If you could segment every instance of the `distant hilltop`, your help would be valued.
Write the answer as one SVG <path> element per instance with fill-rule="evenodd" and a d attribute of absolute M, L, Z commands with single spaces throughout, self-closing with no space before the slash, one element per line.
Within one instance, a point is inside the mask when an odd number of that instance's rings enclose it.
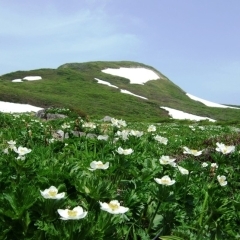
<path fill-rule="evenodd" d="M 145 121 L 159 121 L 166 120 L 170 118 L 179 119 L 219 121 L 231 121 L 240 117 L 240 108 L 218 104 L 200 98 L 187 93 L 160 72 L 152 67 L 141 63 L 127 61 L 111 62 L 97 61 L 99 62 L 73 63 L 67 63 L 55 69 L 39 69 L 27 71 L 17 71 L 0 76 L 0 111 L 5 112 L 12 112 L 35 111 L 44 108 L 53 106 L 60 107 L 66 107 L 90 117 L 103 117 L 107 115 L 128 120 Z M 13 105 L 16 104 L 25 104 L 23 105 Z"/>

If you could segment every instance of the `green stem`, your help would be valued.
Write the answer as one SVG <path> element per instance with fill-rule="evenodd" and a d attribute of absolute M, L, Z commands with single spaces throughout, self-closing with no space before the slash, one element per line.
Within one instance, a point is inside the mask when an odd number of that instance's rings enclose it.
<path fill-rule="evenodd" d="M 158 204 L 152 218 L 151 219 L 150 223 L 149 224 L 147 232 L 149 233 L 150 229 L 151 230 L 154 218 L 155 218 L 158 210 L 161 204 L 161 198 L 159 198 Z M 159 186 L 159 194 L 158 195 L 162 194 L 161 193 L 161 189 L 164 190 L 161 188 Z"/>
<path fill-rule="evenodd" d="M 204 226 L 204 224 L 202 224 L 203 217 L 205 212 L 206 212 L 206 209 L 205 209 L 207 205 L 208 196 L 209 196 L 207 191 L 205 191 L 205 196 L 204 201 L 202 207 L 202 211 L 200 215 L 199 222 L 200 228 L 198 232 L 197 239 L 195 240 L 198 240 L 200 235 L 202 232 L 202 230 Z"/>
<path fill-rule="evenodd" d="M 184 198 L 184 202 L 186 202 L 187 188 L 188 185 L 191 172 L 190 171 L 187 177 L 187 180 L 185 186 Z"/>
<path fill-rule="evenodd" d="M 151 196 L 149 196 L 147 203 L 145 207 L 146 208 L 143 208 L 142 212 L 139 219 L 139 223 L 143 222 L 142 221 L 142 219 L 145 215 L 146 217 L 147 210 L 147 206 L 149 206 L 151 204 L 152 200 L 151 201 Z"/>
<path fill-rule="evenodd" d="M 158 204 L 154 213 L 153 217 L 152 217 L 148 227 L 147 233 L 148 231 L 148 234 L 152 226 L 153 222 L 154 219 L 160 206 L 161 202 L 160 199 L 158 203 Z"/>

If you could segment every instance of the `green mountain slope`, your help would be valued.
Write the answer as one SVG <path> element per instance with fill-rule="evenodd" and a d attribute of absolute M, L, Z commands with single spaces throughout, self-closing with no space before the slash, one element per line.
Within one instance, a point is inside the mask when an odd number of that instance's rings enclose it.
<path fill-rule="evenodd" d="M 225 109 L 208 107 L 201 103 L 190 99 L 181 88 L 176 85 L 160 72 L 150 66 L 139 63 L 126 61 L 116 62 L 100 62 L 74 63 L 69 63 L 62 65 L 56 69 L 40 69 L 28 71 L 19 71 L 6 74 L 0 77 L 0 100 L 19 103 L 26 103 L 41 107 L 57 106 L 58 107 L 67 107 L 92 117 L 100 118 L 108 115 L 127 120 L 146 121 L 159 121 L 168 118 L 168 113 L 159 106 L 169 107 L 189 113 L 219 120 L 230 120 L 232 121 L 240 119 L 240 110 L 232 109 Z M 155 80 L 149 81 L 143 85 L 137 84 L 130 84 L 128 79 L 104 73 L 101 70 L 108 68 L 118 68 L 121 67 L 144 67 L 152 70 L 162 78 Z M 143 99 L 130 95 L 121 93 L 119 89 L 113 88 L 102 84 L 98 84 L 95 78 L 101 79 L 119 87 L 121 89 L 127 90 L 135 94 L 148 98 L 148 100 Z M 25 81 L 21 83 L 13 83 L 12 79 L 23 78 L 27 76 L 41 76 L 43 80 L 37 81 Z"/>

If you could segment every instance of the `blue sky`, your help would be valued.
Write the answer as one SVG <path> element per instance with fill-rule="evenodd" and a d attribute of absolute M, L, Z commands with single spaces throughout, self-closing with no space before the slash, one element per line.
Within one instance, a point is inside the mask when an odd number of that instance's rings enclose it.
<path fill-rule="evenodd" d="M 218 103 L 233 104 L 240 104 L 240 44 L 240 0 L 180 0 L 71 0 L 67 1 L 63 0 L 9 0 L 0 2 L 0 75 L 17 70 L 28 70 L 42 68 L 56 68 L 60 65 L 71 62 L 104 61 L 114 61 L 125 60 L 141 62 L 152 66 L 164 74 L 172 81 L 188 93 L 204 99 Z"/>

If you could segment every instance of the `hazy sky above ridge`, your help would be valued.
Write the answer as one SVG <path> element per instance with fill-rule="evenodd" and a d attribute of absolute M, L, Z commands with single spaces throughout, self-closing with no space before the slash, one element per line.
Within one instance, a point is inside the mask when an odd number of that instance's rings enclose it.
<path fill-rule="evenodd" d="M 218 103 L 233 104 L 240 105 L 240 0 L 180 0 L 78 0 L 26 0 L 22 1 L 16 0 L 0 1 L 0 75 L 17 70 L 28 70 L 42 68 L 56 68 L 60 65 L 71 62 L 104 61 L 117 61 L 124 60 L 135 61 L 150 65 L 161 72 L 186 92 L 201 98 Z"/>

